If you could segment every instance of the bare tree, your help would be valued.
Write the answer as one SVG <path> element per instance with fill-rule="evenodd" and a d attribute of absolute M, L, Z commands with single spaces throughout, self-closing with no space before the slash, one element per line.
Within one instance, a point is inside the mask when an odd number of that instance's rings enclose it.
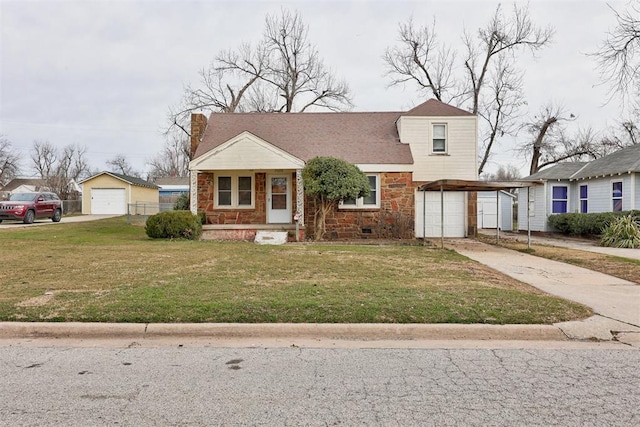
<path fill-rule="evenodd" d="M 148 163 L 151 167 L 150 175 L 152 178 L 169 177 L 186 177 L 189 173 L 188 169 L 190 157 L 190 141 L 186 138 L 178 138 L 174 137 L 167 140 L 162 151 L 157 155 Z"/>
<path fill-rule="evenodd" d="M 54 145 L 47 141 L 34 141 L 30 156 L 34 169 L 41 179 L 46 179 L 55 174 L 55 168 L 58 158 L 57 148 Z"/>
<path fill-rule="evenodd" d="M 59 150 L 54 145 L 47 141 L 34 141 L 31 153 L 31 158 L 33 167 L 41 179 L 45 180 L 46 185 L 51 191 L 56 192 L 62 199 L 68 199 L 71 193 L 70 184 L 72 180 L 78 180 L 88 174 L 89 168 L 86 158 L 86 148 L 76 145 L 68 145 Z"/>
<path fill-rule="evenodd" d="M 601 77 L 605 83 L 609 84 L 613 90 L 612 94 L 618 94 L 623 100 L 627 100 L 631 93 L 637 94 L 639 83 L 640 58 L 637 57 L 637 52 L 640 47 L 640 6 L 636 3 L 630 3 L 629 8 L 623 12 L 619 12 L 611 7 L 617 22 L 616 26 L 608 32 L 605 40 L 601 45 L 598 51 L 592 54 L 596 58 Z"/>
<path fill-rule="evenodd" d="M 439 101 L 451 103 L 456 92 L 456 83 L 453 78 L 452 72 L 456 58 L 453 50 L 438 42 L 435 27 L 435 18 L 430 28 L 426 26 L 415 29 L 412 18 L 406 23 L 400 23 L 399 28 L 399 39 L 400 45 L 387 49 L 383 57 L 388 67 L 387 74 L 391 79 L 391 86 L 410 82 L 416 84 L 420 89 L 432 94 Z"/>
<path fill-rule="evenodd" d="M 484 180 L 491 181 L 514 181 L 521 178 L 520 170 L 513 165 L 509 164 L 507 165 L 501 165 L 495 172 L 486 174 L 483 177 Z"/>
<path fill-rule="evenodd" d="M 114 157 L 106 161 L 107 166 L 111 168 L 112 172 L 118 173 L 123 175 L 137 177 L 139 178 L 142 175 L 132 167 L 125 156 L 121 154 L 119 154 Z"/>
<path fill-rule="evenodd" d="M 191 112 L 198 111 L 239 112 L 250 111 L 273 112 L 301 112 L 313 107 L 335 111 L 351 108 L 351 101 L 348 85 L 336 79 L 332 72 L 326 68 L 316 49 L 308 40 L 308 27 L 303 23 L 301 15 L 297 12 L 293 14 L 283 9 L 279 15 L 266 16 L 264 36 L 256 45 L 245 43 L 235 50 L 222 50 L 206 69 L 200 71 L 198 84 L 186 85 L 180 106 L 169 108 L 169 131 L 176 128 L 189 135 L 187 121 Z"/>
<path fill-rule="evenodd" d="M 325 66 L 316 49 L 308 40 L 308 27 L 303 23 L 301 15 L 297 12 L 293 14 L 283 9 L 279 15 L 267 15 L 264 42 L 270 59 L 267 63 L 267 72 L 263 75 L 262 79 L 273 86 L 282 102 L 273 110 L 281 112 L 304 111 L 313 106 L 336 111 L 351 107 L 348 85 L 343 81 L 337 81 L 333 74 Z"/>
<path fill-rule="evenodd" d="M 10 140 L 4 136 L 0 135 L 0 186 L 4 186 L 10 181 L 17 176 L 20 169 L 20 157 L 14 149 Z"/>
<path fill-rule="evenodd" d="M 474 34 L 464 31 L 462 48 L 455 49 L 438 42 L 435 37 L 435 25 L 414 29 L 412 21 L 400 25 L 400 46 L 387 49 L 383 58 L 388 67 L 388 75 L 392 78 L 391 85 L 402 84 L 409 82 L 417 84 L 418 89 L 441 100 L 467 109 L 481 118 L 481 152 L 478 174 L 482 173 L 497 138 L 514 131 L 513 121 L 519 116 L 519 107 L 523 104 L 522 93 L 522 73 L 516 69 L 517 52 L 524 49 L 535 52 L 549 43 L 554 31 L 549 27 L 538 27 L 531 21 L 527 7 L 515 5 L 509 17 L 504 15 L 500 5 L 488 23 Z M 462 58 L 461 73 L 454 75 L 454 66 L 458 57 Z"/>
<path fill-rule="evenodd" d="M 578 161 L 588 159 L 594 159 L 600 157 L 602 153 L 596 136 L 592 129 L 580 129 L 572 133 L 568 132 L 565 124 L 576 119 L 574 115 L 566 112 L 563 107 L 550 103 L 541 109 L 540 113 L 526 124 L 527 131 L 532 135 L 532 139 L 519 148 L 524 155 L 531 158 L 530 163 L 529 174 L 533 174 L 547 166 L 565 161 Z"/>

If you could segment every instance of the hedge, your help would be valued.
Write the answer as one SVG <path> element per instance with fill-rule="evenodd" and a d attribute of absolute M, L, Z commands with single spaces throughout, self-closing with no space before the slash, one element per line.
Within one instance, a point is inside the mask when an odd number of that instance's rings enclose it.
<path fill-rule="evenodd" d="M 189 211 L 169 211 L 159 213 L 148 218 L 146 222 L 145 231 L 148 236 L 152 238 L 179 238 L 193 240 L 199 239 L 202 233 L 202 224 L 199 216 L 194 215 Z"/>
<path fill-rule="evenodd" d="M 636 210 L 621 212 L 585 213 L 574 213 L 556 214 L 549 216 L 548 220 L 551 227 L 556 231 L 560 233 L 577 236 L 600 236 L 605 228 L 615 219 L 623 216 L 630 215 L 636 219 L 636 221 L 640 221 L 640 211 Z"/>

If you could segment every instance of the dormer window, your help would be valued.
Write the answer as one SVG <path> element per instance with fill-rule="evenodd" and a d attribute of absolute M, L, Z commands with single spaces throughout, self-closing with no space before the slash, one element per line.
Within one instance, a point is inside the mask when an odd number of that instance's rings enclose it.
<path fill-rule="evenodd" d="M 433 128 L 432 151 L 434 153 L 447 153 L 447 130 L 445 124 L 434 124 Z"/>

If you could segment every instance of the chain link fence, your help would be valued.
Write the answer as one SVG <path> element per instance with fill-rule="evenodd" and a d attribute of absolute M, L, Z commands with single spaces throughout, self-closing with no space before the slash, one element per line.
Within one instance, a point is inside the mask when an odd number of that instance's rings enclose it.
<path fill-rule="evenodd" d="M 63 209 L 63 215 L 70 215 L 75 214 L 73 215 L 81 214 L 82 212 L 82 200 L 64 200 L 62 201 Z"/>
<path fill-rule="evenodd" d="M 127 221 L 129 224 L 136 223 L 144 223 L 151 216 L 161 212 L 174 210 L 174 203 L 156 203 L 136 202 L 138 203 L 128 204 L 127 215 Z"/>

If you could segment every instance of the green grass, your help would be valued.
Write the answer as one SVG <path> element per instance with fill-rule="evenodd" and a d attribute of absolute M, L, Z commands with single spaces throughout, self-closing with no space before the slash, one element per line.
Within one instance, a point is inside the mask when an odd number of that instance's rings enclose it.
<path fill-rule="evenodd" d="M 479 323 L 505 324 L 549 323 L 587 317 L 592 313 L 583 306 L 547 295 L 487 268 L 452 251 L 431 249 L 420 246 L 386 246 L 323 244 L 290 244 L 282 246 L 261 246 L 250 243 L 151 240 L 145 236 L 143 227 L 127 224 L 123 217 L 98 221 L 0 230 L 0 320 L 122 322 L 214 322 Z"/>

